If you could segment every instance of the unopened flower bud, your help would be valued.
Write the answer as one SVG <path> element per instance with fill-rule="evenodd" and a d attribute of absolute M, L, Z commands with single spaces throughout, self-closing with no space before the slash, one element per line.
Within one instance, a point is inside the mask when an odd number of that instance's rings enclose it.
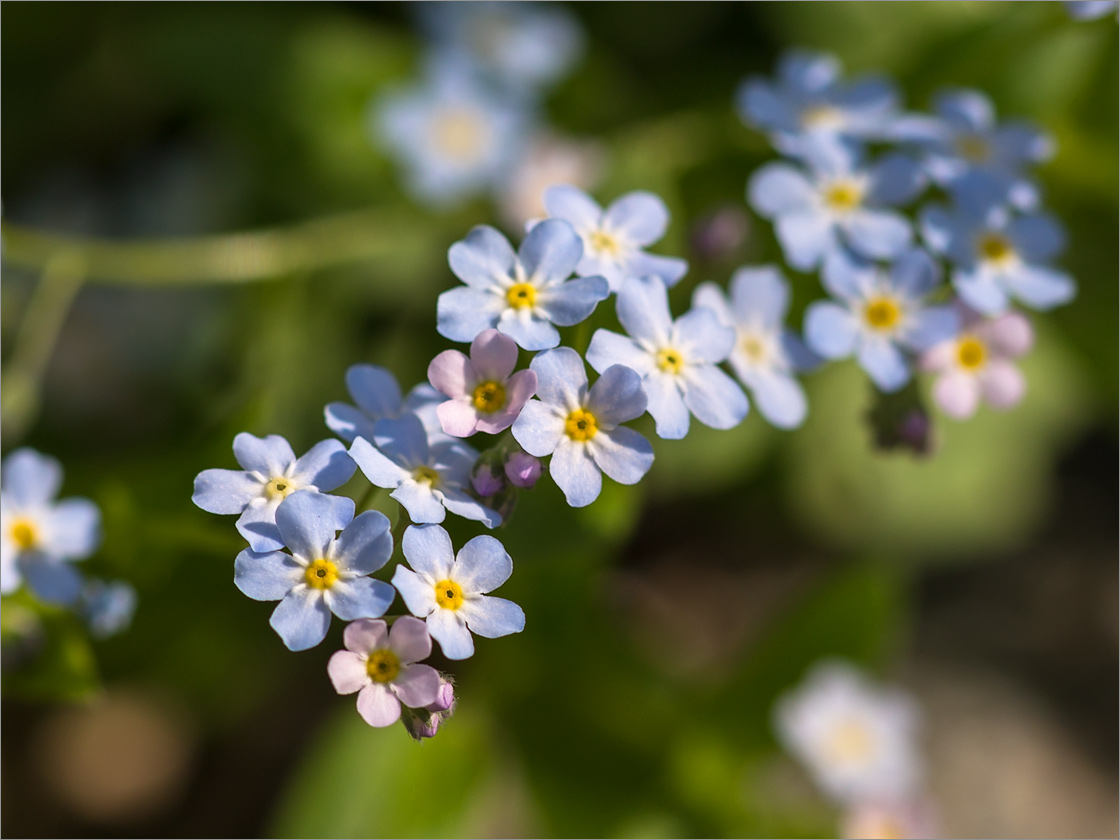
<path fill-rule="evenodd" d="M 425 707 L 430 712 L 444 712 L 451 709 L 455 702 L 455 697 L 453 685 L 449 679 L 442 678 L 437 699 Z"/>
<path fill-rule="evenodd" d="M 441 680 L 439 692 L 435 701 L 422 709 L 403 709 L 401 720 L 407 731 L 417 741 L 434 737 L 446 719 L 453 714 L 456 701 L 452 682 L 444 676 Z"/>
<path fill-rule="evenodd" d="M 523 452 L 517 452 L 510 456 L 504 467 L 505 475 L 514 486 L 521 488 L 530 488 L 534 486 L 541 474 L 542 468 L 541 461 L 535 457 Z"/>
<path fill-rule="evenodd" d="M 487 497 L 495 495 L 503 489 L 505 482 L 501 473 L 495 471 L 489 463 L 480 462 L 471 476 L 472 485 L 476 493 L 481 497 Z"/>

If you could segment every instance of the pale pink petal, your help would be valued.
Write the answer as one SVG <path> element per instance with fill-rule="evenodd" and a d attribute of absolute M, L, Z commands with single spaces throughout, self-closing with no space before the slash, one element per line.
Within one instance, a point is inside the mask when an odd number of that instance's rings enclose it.
<path fill-rule="evenodd" d="M 1032 347 L 1034 339 L 1033 330 L 1029 321 L 1025 316 L 1017 312 L 1008 312 L 988 322 L 976 330 L 982 336 L 995 355 L 1013 358 L 1024 354 Z"/>
<path fill-rule="evenodd" d="M 477 412 L 467 401 L 460 399 L 452 399 L 439 404 L 436 408 L 436 412 L 443 430 L 446 434 L 456 437 L 467 437 L 475 433 L 479 427 L 478 422 L 480 418 Z"/>
<path fill-rule="evenodd" d="M 939 343 L 924 353 L 920 358 L 919 365 L 922 370 L 928 372 L 948 372 L 954 368 L 957 355 L 957 340 L 950 340 Z"/>
<path fill-rule="evenodd" d="M 517 418 L 528 399 L 535 394 L 537 386 L 537 374 L 531 370 L 522 370 L 511 376 L 506 384 L 506 405 L 504 409 L 491 415 L 479 415 L 477 430 L 490 434 L 497 434 L 509 427 Z"/>
<path fill-rule="evenodd" d="M 432 667 L 420 664 L 413 664 L 403 668 L 398 676 L 391 684 L 393 691 L 403 704 L 412 708 L 421 708 L 434 702 L 439 695 L 441 683 L 439 673 Z"/>
<path fill-rule="evenodd" d="M 985 399 L 994 409 L 1009 409 L 1020 402 L 1026 390 L 1025 379 L 1017 367 L 1003 359 L 993 359 L 985 368 L 980 377 L 980 381 Z"/>
<path fill-rule="evenodd" d="M 407 664 L 427 658 L 432 652 L 432 643 L 425 622 L 412 616 L 405 616 L 398 619 L 392 626 L 389 636 L 389 647 L 398 656 L 402 663 Z"/>
<path fill-rule="evenodd" d="M 434 388 L 452 399 L 469 395 L 473 391 L 477 378 L 477 373 L 470 359 L 460 351 L 448 350 L 440 353 L 430 363 L 428 369 L 428 380 Z"/>
<path fill-rule="evenodd" d="M 975 376 L 962 372 L 950 372 L 938 378 L 933 390 L 935 400 L 945 414 L 956 419 L 964 419 L 974 414 L 978 405 L 980 394 L 979 384 Z"/>
<path fill-rule="evenodd" d="M 504 382 L 514 370 L 518 359 L 518 348 L 516 342 L 495 329 L 486 329 L 473 340 L 470 350 L 470 358 L 480 380 Z"/>
<path fill-rule="evenodd" d="M 357 699 L 357 708 L 360 715 L 371 727 L 384 727 L 395 723 L 400 717 L 400 703 L 397 699 L 384 684 L 372 682 L 361 690 Z"/>
<path fill-rule="evenodd" d="M 358 653 L 365 654 L 387 646 L 387 624 L 384 620 L 363 618 L 352 622 L 344 629 L 344 645 L 348 650 Z"/>
<path fill-rule="evenodd" d="M 328 674 L 337 694 L 350 694 L 358 691 L 370 681 L 366 667 L 366 658 L 352 651 L 346 650 L 334 653 L 328 663 Z"/>

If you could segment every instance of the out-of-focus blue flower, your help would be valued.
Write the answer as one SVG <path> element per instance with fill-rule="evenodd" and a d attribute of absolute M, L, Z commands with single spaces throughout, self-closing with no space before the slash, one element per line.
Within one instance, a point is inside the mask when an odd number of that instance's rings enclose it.
<path fill-rule="evenodd" d="M 688 433 L 690 413 L 712 428 L 729 429 L 741 422 L 748 412 L 748 400 L 739 386 L 716 366 L 728 357 L 735 345 L 735 329 L 721 323 L 716 313 L 705 307 L 694 308 L 673 322 L 669 309 L 667 289 L 658 277 L 630 278 L 623 285 L 617 296 L 617 315 L 628 337 L 600 328 L 593 337 L 586 358 L 593 368 L 602 373 L 618 363 L 639 373 L 648 400 L 647 409 L 656 422 L 656 432 L 661 438 L 680 439 Z"/>
<path fill-rule="evenodd" d="M 1070 17 L 1076 20 L 1092 20 L 1101 18 L 1117 11 L 1120 5 L 1116 0 L 1065 0 L 1064 4 Z"/>
<path fill-rule="evenodd" d="M 241 514 L 236 527 L 253 550 L 259 552 L 273 551 L 285 546 L 275 520 L 277 508 L 286 497 L 299 489 L 326 493 L 339 487 L 353 476 L 355 465 L 340 442 L 332 439 L 319 442 L 297 460 L 290 445 L 283 437 L 274 434 L 261 439 L 249 433 L 240 433 L 234 438 L 233 451 L 243 470 L 207 469 L 195 478 L 192 501 L 203 510 L 217 514 Z M 347 515 L 346 505 L 350 500 L 328 495 L 326 504 L 335 506 L 337 523 L 343 516 L 348 522 L 353 513 L 352 508 Z"/>
<path fill-rule="evenodd" d="M 398 564 L 392 580 L 412 614 L 426 620 L 428 633 L 439 642 L 444 656 L 454 660 L 469 658 L 474 652 L 472 633 L 485 638 L 495 638 L 523 631 L 525 623 L 524 611 L 517 604 L 488 594 L 506 581 L 512 573 L 512 560 L 498 539 L 485 535 L 476 537 L 466 543 L 456 556 L 450 537 L 442 527 L 434 524 L 408 527 L 402 539 L 402 549 L 411 569 Z"/>
<path fill-rule="evenodd" d="M 938 206 L 926 207 L 919 218 L 923 237 L 933 251 L 947 256 L 954 265 L 952 282 L 960 297 L 973 309 L 990 316 L 1005 312 L 1012 297 L 1035 309 L 1048 310 L 1072 300 L 1077 287 L 1069 275 L 1046 265 L 1065 248 L 1064 230 L 1053 217 L 1042 213 L 1015 215 L 1004 206 L 976 201 L 958 200 L 953 210 Z"/>
<path fill-rule="evenodd" d="M 736 342 L 727 360 L 738 378 L 749 390 L 760 412 L 773 425 L 783 428 L 794 428 L 801 425 L 808 410 L 804 390 L 793 374 L 817 367 L 821 360 L 805 347 L 798 335 L 784 326 L 790 300 L 789 283 L 775 266 L 741 267 L 733 275 L 730 286 L 730 301 L 719 286 L 712 282 L 703 283 L 693 292 L 693 306 L 710 308 L 723 323 L 736 329 Z"/>
<path fill-rule="evenodd" d="M 519 2 L 459 2 L 451 0 L 436 4 L 420 4 L 421 19 L 433 37 L 435 50 L 441 54 L 461 57 L 472 62 L 487 81 L 505 88 L 530 93 L 560 81 L 572 69 L 584 51 L 584 35 L 577 21 L 560 5 Z"/>
<path fill-rule="evenodd" d="M 96 579 L 88 580 L 82 593 L 83 611 L 92 635 L 98 638 L 106 638 L 122 632 L 130 625 L 136 608 L 137 596 L 134 587 L 123 581 L 108 582 Z"/>
<path fill-rule="evenodd" d="M 358 436 L 372 441 L 374 423 L 381 418 L 395 418 L 406 412 L 414 413 L 421 419 L 431 441 L 451 438 L 443 433 L 436 409 L 447 398 L 426 383 L 416 385 L 402 401 L 400 388 L 394 375 L 385 368 L 367 364 L 356 364 L 347 369 L 345 379 L 348 391 L 356 405 L 340 402 L 332 402 L 325 407 L 324 413 L 327 426 L 349 444 Z"/>
<path fill-rule="evenodd" d="M 393 542 L 388 519 L 378 511 L 366 511 L 354 519 L 354 502 L 346 498 L 349 513 L 340 529 L 336 508 L 328 495 L 301 491 L 284 500 L 276 512 L 276 522 L 289 553 L 277 551 L 259 553 L 246 549 L 235 560 L 235 584 L 248 597 L 263 601 L 280 600 L 269 621 L 290 650 L 305 650 L 318 644 L 326 635 L 332 612 L 344 621 L 382 616 L 396 596 L 391 585 L 367 576 L 384 566 L 393 553 Z"/>
<path fill-rule="evenodd" d="M 474 449 L 461 442 L 432 446 L 421 422 L 415 415 L 406 414 L 396 419 L 382 419 L 375 424 L 373 442 L 358 437 L 351 446 L 350 455 L 369 480 L 376 486 L 394 489 L 390 495 L 404 506 L 415 523 L 438 523 L 444 520 L 446 511 L 480 522 L 491 528 L 501 523 L 501 516 L 472 498 L 466 491 L 471 485 L 471 471 L 479 456 Z"/>
<path fill-rule="evenodd" d="M 822 278 L 825 288 L 841 302 L 816 302 L 807 309 L 805 321 L 806 341 L 812 350 L 825 358 L 838 359 L 854 355 L 879 389 L 888 392 L 899 390 L 911 377 L 911 367 L 905 351 L 921 352 L 955 335 L 959 327 L 958 313 L 951 306 L 925 306 L 922 301 L 938 284 L 940 271 L 937 264 L 923 249 L 915 248 L 905 254 L 886 270 L 837 251 L 826 262 Z"/>
<path fill-rule="evenodd" d="M 530 454 L 539 458 L 552 455 L 548 470 L 572 507 L 583 507 L 594 501 L 601 493 L 601 471 L 619 483 L 635 484 L 647 473 L 653 461 L 653 450 L 648 440 L 639 433 L 620 424 L 636 418 L 646 411 L 647 400 L 639 374 L 623 365 L 609 366 L 590 391 L 583 361 L 573 349 L 562 347 L 536 355 L 530 366 L 538 375 L 537 397 L 527 403 L 512 428 L 513 437 Z"/>
<path fill-rule="evenodd" d="M 805 272 L 814 268 L 842 243 L 868 259 L 892 259 L 909 247 L 913 233 L 907 217 L 888 208 L 906 204 L 918 195 L 925 183 L 919 164 L 904 154 L 887 154 L 871 165 L 863 165 L 856 146 L 822 137 L 802 144 L 799 150 L 808 168 L 784 162 L 767 163 L 753 174 L 748 186 L 748 199 L 759 214 L 774 221 L 777 236 L 790 265 Z"/>
<path fill-rule="evenodd" d="M 470 65 L 461 61 L 441 59 L 431 63 L 424 83 L 387 93 L 373 103 L 372 120 L 375 135 L 390 153 L 405 167 L 408 187 L 418 200 L 437 207 L 449 205 L 469 196 L 497 187 L 512 161 L 518 158 L 532 122 L 524 106 L 515 98 L 500 95 L 478 82 Z"/>
<path fill-rule="evenodd" d="M 583 242 L 583 256 L 575 270 L 581 276 L 602 276 L 609 282 L 611 292 L 618 292 L 627 278 L 655 275 L 671 288 L 686 274 L 688 266 L 684 259 L 649 254 L 642 250 L 663 238 L 669 219 L 668 209 L 659 197 L 649 192 L 631 192 L 615 200 L 605 211 L 584 191 L 569 185 L 556 185 L 545 191 L 544 204 L 550 217 L 562 219 L 570 223 Z"/>
<path fill-rule="evenodd" d="M 828 134 L 862 138 L 876 138 L 885 134 L 898 109 L 898 93 L 887 79 L 867 76 L 852 82 L 842 81 L 840 64 L 834 56 L 792 49 L 779 59 L 776 82 L 754 76 L 742 83 L 735 96 L 739 115 L 746 123 L 773 134 L 777 145 L 782 148 L 789 136 L 803 134 Z"/>
<path fill-rule="evenodd" d="M 506 237 L 490 226 L 478 226 L 448 250 L 451 270 L 466 285 L 443 292 L 438 298 L 437 309 L 438 332 L 453 341 L 471 342 L 485 329 L 495 327 L 527 350 L 536 351 L 556 347 L 561 339 L 554 325 L 571 326 L 587 318 L 598 303 L 609 295 L 608 282 L 601 277 L 583 277 L 568 281 L 583 255 L 582 242 L 569 223 L 551 218 L 540 223 L 527 234 L 516 255 Z"/>
<path fill-rule="evenodd" d="M 994 199 L 1009 199 L 1016 207 L 1029 208 L 1038 204 L 1037 190 L 1023 174 L 1028 167 L 1048 160 L 1055 151 L 1053 139 L 1031 124 L 1021 121 L 997 123 L 993 106 L 989 98 L 978 90 L 952 89 L 939 92 L 934 101 L 936 116 L 908 115 L 896 121 L 891 133 L 894 139 L 915 144 L 925 152 L 924 165 L 933 181 L 954 190 L 967 175 L 974 190 L 981 183 Z"/>
<path fill-rule="evenodd" d="M 82 577 L 69 563 L 84 559 L 94 552 L 101 539 L 100 511 L 92 501 L 82 498 L 70 498 L 54 502 L 62 482 L 62 468 L 57 460 L 29 448 L 20 448 L 9 454 L 0 468 L 0 591 L 5 594 L 15 591 L 25 579 L 36 595 L 45 601 L 69 605 L 78 598 L 82 587 Z"/>

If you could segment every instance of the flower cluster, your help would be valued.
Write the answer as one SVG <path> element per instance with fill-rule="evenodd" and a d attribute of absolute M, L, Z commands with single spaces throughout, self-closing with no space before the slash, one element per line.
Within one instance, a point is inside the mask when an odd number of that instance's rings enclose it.
<path fill-rule="evenodd" d="M 122 581 L 109 582 L 94 578 L 84 578 L 73 565 L 93 555 L 101 540 L 101 518 L 99 509 L 91 500 L 83 498 L 55 500 L 62 484 L 62 467 L 56 459 L 28 448 L 14 450 L 5 458 L 0 469 L 0 590 L 5 596 L 16 592 L 24 583 L 42 602 L 71 608 L 84 618 L 92 635 L 101 639 L 125 630 L 131 622 L 136 603 L 136 593 L 131 585 Z"/>
<path fill-rule="evenodd" d="M 920 370 L 940 373 L 933 397 L 946 414 L 957 419 L 972 415 L 982 397 L 997 409 L 1013 406 L 1025 391 L 1023 379 L 1009 360 L 1030 348 L 1032 331 L 1025 316 L 1010 309 L 1014 303 L 1046 311 L 1074 298 L 1074 280 L 1051 264 L 1065 246 L 1059 223 L 1040 209 L 1041 197 L 1029 169 L 1053 156 L 1054 141 L 1028 123 L 997 120 L 991 102 L 977 90 L 945 90 L 935 97 L 933 114 L 904 113 L 896 88 L 879 76 L 845 81 L 835 57 L 795 50 L 780 59 L 775 80 L 750 78 L 740 87 L 736 103 L 744 121 L 767 134 L 787 160 L 765 164 L 749 180 L 747 196 L 755 211 L 774 222 L 776 236 L 789 265 L 800 272 L 817 272 L 831 299 L 810 304 L 804 317 L 807 349 L 828 360 L 854 356 L 881 392 L 896 392 Z M 787 388 L 787 415 L 796 418 L 799 401 Z"/>
<path fill-rule="evenodd" d="M 832 660 L 816 663 L 799 686 L 777 699 L 773 720 L 776 735 L 784 748 L 804 765 L 820 789 L 845 809 L 846 836 L 929 837 L 936 831 L 927 798 L 922 792 L 922 761 L 917 741 L 919 717 L 915 703 L 903 691 L 872 685 L 860 672 L 846 662 Z"/>

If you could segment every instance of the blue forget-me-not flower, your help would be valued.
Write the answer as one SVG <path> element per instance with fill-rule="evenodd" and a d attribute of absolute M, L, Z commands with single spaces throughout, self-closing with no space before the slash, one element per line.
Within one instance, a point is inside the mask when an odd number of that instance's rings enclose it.
<path fill-rule="evenodd" d="M 595 332 L 587 352 L 588 363 L 601 373 L 618 363 L 639 373 L 648 400 L 647 409 L 656 422 L 656 432 L 661 438 L 680 439 L 688 433 L 690 413 L 706 425 L 718 429 L 729 429 L 739 424 L 748 413 L 749 403 L 741 388 L 717 366 L 728 357 L 735 345 L 736 333 L 732 327 L 722 324 L 714 311 L 704 307 L 693 308 L 674 322 L 669 310 L 667 289 L 657 277 L 627 279 L 617 296 L 617 315 L 628 336 L 601 329 Z"/>
<path fill-rule="evenodd" d="M 635 419 L 647 410 L 647 398 L 637 372 L 621 365 L 610 366 L 590 390 L 583 361 L 573 349 L 562 347 L 538 354 L 529 365 L 538 378 L 536 398 L 527 402 L 512 429 L 513 436 L 528 453 L 539 458 L 552 455 L 548 472 L 563 492 L 569 505 L 581 508 L 593 502 L 601 492 L 602 472 L 621 484 L 635 484 L 648 472 L 654 457 L 650 442 L 639 433 L 619 424 Z"/>
<path fill-rule="evenodd" d="M 391 585 L 367 576 L 384 566 L 393 553 L 393 542 L 388 519 L 378 511 L 366 511 L 354 519 L 354 502 L 345 497 L 349 512 L 340 529 L 338 512 L 328 495 L 303 491 L 291 494 L 276 510 L 276 524 L 290 553 L 275 551 L 258 553 L 246 548 L 235 560 L 235 584 L 248 597 L 263 601 L 280 600 L 269 621 L 290 650 L 305 650 L 318 644 L 326 635 L 332 612 L 344 621 L 382 616 L 394 600 L 395 592 Z"/>
<path fill-rule="evenodd" d="M 109 582 L 93 579 L 87 582 L 82 593 L 82 612 L 93 636 L 97 638 L 105 638 L 118 634 L 127 628 L 132 620 L 137 605 L 137 595 L 133 586 L 125 581 Z"/>
<path fill-rule="evenodd" d="M 383 367 L 367 364 L 356 364 L 347 369 L 345 377 L 347 388 L 355 404 L 333 402 L 327 405 L 324 412 L 327 426 L 349 444 L 358 436 L 372 441 L 374 423 L 381 418 L 395 418 L 406 412 L 415 414 L 422 420 L 431 440 L 450 437 L 443 434 L 436 407 L 448 398 L 426 383 L 415 386 L 402 401 L 401 390 L 394 375 Z"/>
<path fill-rule="evenodd" d="M 585 277 L 568 280 L 581 260 L 583 248 L 580 238 L 567 222 L 550 218 L 535 226 L 527 235 L 516 254 L 503 234 L 488 226 L 476 226 L 464 240 L 456 243 L 448 250 L 451 270 L 467 285 L 442 292 L 437 301 L 438 332 L 453 341 L 470 342 L 485 329 L 495 327 L 527 350 L 536 351 L 557 346 L 560 338 L 554 325 L 571 326 L 587 318 L 599 302 L 609 295 L 609 285 L 603 277 Z"/>

